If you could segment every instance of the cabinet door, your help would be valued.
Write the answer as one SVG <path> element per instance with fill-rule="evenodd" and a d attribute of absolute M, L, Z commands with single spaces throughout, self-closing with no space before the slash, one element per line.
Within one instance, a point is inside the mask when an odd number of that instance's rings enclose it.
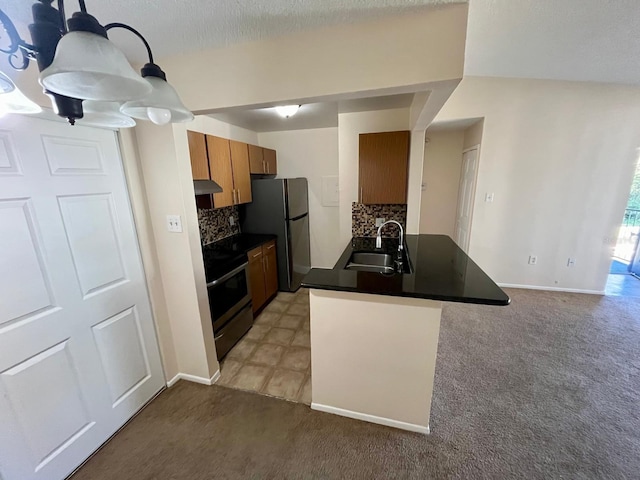
<path fill-rule="evenodd" d="M 262 247 L 260 246 L 248 252 L 249 272 L 249 278 L 252 300 L 252 308 L 254 313 L 262 307 L 266 300 L 265 278 L 264 274 L 263 257 Z"/>
<path fill-rule="evenodd" d="M 264 159 L 263 148 L 258 146 L 253 145 L 249 145 L 248 147 L 250 166 L 250 173 L 255 174 L 261 174 L 266 173 L 266 171 Z"/>
<path fill-rule="evenodd" d="M 406 204 L 407 200 L 408 167 L 409 153 L 409 131 L 360 134 L 359 139 L 359 202 L 366 204 Z"/>
<path fill-rule="evenodd" d="M 230 142 L 231 154 L 231 159 L 233 170 L 233 182 L 235 190 L 236 200 L 236 204 L 248 203 L 252 201 L 251 188 L 251 181 L 249 163 L 248 144 L 231 140 Z"/>
<path fill-rule="evenodd" d="M 264 162 L 267 174 L 277 174 L 277 167 L 276 150 L 264 148 L 263 150 Z"/>
<path fill-rule="evenodd" d="M 197 132 L 187 131 L 192 172 L 193 180 L 210 180 L 209 166 L 207 154 L 206 138 L 204 134 Z"/>
<path fill-rule="evenodd" d="M 206 140 L 211 178 L 224 190 L 220 193 L 213 194 L 214 209 L 232 205 L 234 204 L 235 194 L 233 183 L 233 178 L 229 140 L 218 137 L 207 135 Z"/>
<path fill-rule="evenodd" d="M 266 298 L 268 299 L 278 291 L 278 277 L 276 249 L 276 244 L 274 240 L 262 246 L 262 250 L 264 259 L 265 271 L 265 282 Z"/>

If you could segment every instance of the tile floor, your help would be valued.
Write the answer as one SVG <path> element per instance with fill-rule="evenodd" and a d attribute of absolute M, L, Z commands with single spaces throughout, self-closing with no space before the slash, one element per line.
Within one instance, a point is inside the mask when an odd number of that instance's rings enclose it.
<path fill-rule="evenodd" d="M 300 288 L 296 293 L 279 292 L 277 296 L 256 319 L 253 327 L 228 354 L 221 364 L 221 376 L 217 384 L 233 388 L 252 391 L 301 403 L 310 404 L 311 400 L 310 338 L 309 299 L 308 290 Z"/>

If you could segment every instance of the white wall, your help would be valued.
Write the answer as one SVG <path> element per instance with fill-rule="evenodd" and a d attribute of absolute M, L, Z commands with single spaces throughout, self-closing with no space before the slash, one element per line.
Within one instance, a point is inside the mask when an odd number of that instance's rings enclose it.
<path fill-rule="evenodd" d="M 277 150 L 278 178 L 304 177 L 308 179 L 309 189 L 309 206 L 311 254 L 311 264 L 315 267 L 332 268 L 342 252 L 343 246 L 336 241 L 339 228 L 339 208 L 335 206 L 322 206 L 322 176 L 338 176 L 338 128 L 327 128 L 259 133 L 258 138 L 259 145 Z"/>
<path fill-rule="evenodd" d="M 595 291 L 603 291 L 611 259 L 611 240 L 615 237 L 626 203 L 640 143 L 640 87 L 571 82 L 469 77 L 464 79 L 438 115 L 435 121 L 451 121 L 459 119 L 484 117 L 477 189 L 471 235 L 470 254 L 497 282 L 509 284 Z M 489 192 L 495 193 L 494 203 L 484 203 L 484 195 Z M 527 265 L 529 255 L 538 255 L 538 265 Z M 569 256 L 576 258 L 575 268 L 566 267 Z"/>
<path fill-rule="evenodd" d="M 420 233 L 429 234 L 445 234 L 455 239 L 455 225 L 457 210 L 459 184 L 462 161 L 462 155 L 465 133 L 464 129 L 447 131 L 427 131 L 426 137 L 428 141 L 425 147 L 424 164 L 422 181 L 426 189 L 422 192 L 420 216 Z"/>
<path fill-rule="evenodd" d="M 410 112 L 408 108 L 375 111 L 339 114 L 338 119 L 339 174 L 340 194 L 340 233 L 338 241 L 343 250 L 352 236 L 352 203 L 359 200 L 358 184 L 359 138 L 359 133 L 367 133 L 406 130 L 410 129 Z"/>

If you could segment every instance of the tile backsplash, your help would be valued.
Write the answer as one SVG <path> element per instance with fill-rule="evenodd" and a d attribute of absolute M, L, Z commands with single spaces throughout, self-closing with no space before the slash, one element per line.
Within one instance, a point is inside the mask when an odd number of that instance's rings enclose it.
<path fill-rule="evenodd" d="M 403 204 L 391 205 L 370 205 L 354 202 L 352 204 L 352 237 L 375 237 L 377 233 L 377 227 L 375 226 L 376 218 L 383 218 L 386 220 L 396 220 L 406 229 L 407 205 Z M 384 237 L 399 237 L 399 231 L 398 226 L 386 226 L 382 232 Z"/>
<path fill-rule="evenodd" d="M 198 209 L 198 217 L 200 230 L 201 242 L 203 245 L 208 244 L 235 234 L 240 233 L 238 206 L 231 206 L 217 209 Z M 235 221 L 233 227 L 229 221 L 229 217 L 233 217 Z"/>

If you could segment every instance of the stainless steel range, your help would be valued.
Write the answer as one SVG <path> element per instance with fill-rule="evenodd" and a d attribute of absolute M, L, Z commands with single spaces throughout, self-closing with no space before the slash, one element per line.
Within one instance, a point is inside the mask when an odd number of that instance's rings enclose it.
<path fill-rule="evenodd" d="M 237 342 L 253 325 L 253 318 L 248 271 L 248 266 L 246 254 L 235 253 L 206 246 L 203 249 L 203 254 L 210 309 L 218 360 L 222 359 Z"/>

